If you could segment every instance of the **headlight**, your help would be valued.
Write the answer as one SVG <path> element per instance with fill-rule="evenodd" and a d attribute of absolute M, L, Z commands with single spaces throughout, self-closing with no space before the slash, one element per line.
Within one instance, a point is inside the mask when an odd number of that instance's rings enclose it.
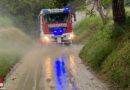
<path fill-rule="evenodd" d="M 74 34 L 71 34 L 70 37 L 73 38 L 74 38 Z"/>
<path fill-rule="evenodd" d="M 44 39 L 45 41 L 49 42 L 50 41 L 49 37 L 45 36 Z"/>
<path fill-rule="evenodd" d="M 50 40 L 48 36 L 43 36 L 45 37 L 41 38 L 42 42 L 50 42 Z"/>
<path fill-rule="evenodd" d="M 70 35 L 68 39 L 74 39 L 74 34 L 70 34 Z"/>

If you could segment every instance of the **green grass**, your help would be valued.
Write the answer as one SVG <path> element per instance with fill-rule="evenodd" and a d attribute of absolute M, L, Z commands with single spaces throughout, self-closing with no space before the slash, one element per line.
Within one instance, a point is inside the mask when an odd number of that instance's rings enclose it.
<path fill-rule="evenodd" d="M 75 43 L 86 43 L 84 42 L 88 41 L 89 38 L 102 26 L 102 20 L 101 22 L 100 17 L 97 16 L 95 17 L 88 18 L 87 16 L 84 20 L 79 23 L 74 27 L 74 31 L 76 35 L 76 38 L 74 40 Z"/>
<path fill-rule="evenodd" d="M 18 53 L 11 51 L 3 51 L 1 52 L 0 53 L 0 76 L 4 79 L 5 76 L 11 68 L 16 62 L 18 59 L 19 61 L 20 55 L 20 53 Z"/>
<path fill-rule="evenodd" d="M 112 24 L 108 24 L 106 25 L 101 29 L 103 30 L 98 30 L 92 37 L 85 47 L 83 49 L 80 54 L 81 58 L 85 59 L 89 63 L 91 67 L 95 69 L 99 69 L 100 71 L 100 68 L 99 68 L 101 64 L 108 54 L 109 55 L 111 53 L 114 47 L 113 48 L 114 44 L 114 40 L 112 40 L 116 37 L 115 36 L 114 32 L 118 31 L 117 30 L 117 27 L 116 27 Z M 120 31 L 119 29 L 121 28 L 118 28 L 119 32 Z M 117 31 L 113 31 L 115 30 Z"/>
<path fill-rule="evenodd" d="M 8 72 L 17 61 L 21 58 L 23 54 L 28 48 L 32 43 L 32 41 L 30 37 L 28 36 L 23 32 L 19 29 L 15 27 L 11 21 L 11 20 L 6 17 L 0 16 L 0 78 L 1 76 L 3 80 L 4 78 Z"/>
<path fill-rule="evenodd" d="M 130 87 L 130 42 L 129 40 L 130 36 L 130 32 L 126 32 L 121 38 L 121 41 L 119 41 L 117 40 L 118 43 L 117 48 L 112 51 L 112 52 L 105 60 L 102 64 L 101 67 L 102 71 L 101 72 L 102 75 L 106 75 L 110 81 L 119 85 L 123 87 Z"/>
<path fill-rule="evenodd" d="M 127 16 L 127 18 L 126 25 L 122 26 L 115 25 L 113 22 L 111 16 L 106 25 L 102 25 L 101 20 L 99 17 L 94 17 L 86 18 L 86 19 L 76 26 L 75 32 L 77 35 L 77 39 L 79 39 L 74 41 L 77 43 L 86 43 L 82 50 L 80 52 L 80 56 L 83 61 L 88 64 L 91 68 L 97 72 L 100 77 L 113 83 L 114 84 L 124 88 L 128 90 L 130 87 L 130 40 L 130 8 L 126 8 Z M 94 24 L 92 26 L 92 23 L 95 23 L 98 24 L 98 29 L 92 29 L 96 27 L 95 26 Z M 90 21 L 86 21 L 88 20 L 91 20 L 91 18 L 94 20 Z M 96 30 L 95 31 L 91 33 L 92 30 Z M 93 28 L 90 28 L 91 27 Z M 81 34 L 83 35 L 80 35 Z M 89 39 L 86 39 L 87 38 Z"/>

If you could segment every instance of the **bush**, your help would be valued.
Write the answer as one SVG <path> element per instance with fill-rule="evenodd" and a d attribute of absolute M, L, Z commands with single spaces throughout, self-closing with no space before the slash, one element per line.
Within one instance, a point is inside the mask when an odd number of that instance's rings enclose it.
<path fill-rule="evenodd" d="M 17 61 L 18 61 L 20 57 L 20 53 L 13 52 L 11 51 L 5 51 L 7 52 L 3 51 L 5 52 L 0 52 L 0 77 L 4 78 L 5 76 L 11 68 L 16 62 Z"/>
<path fill-rule="evenodd" d="M 128 11 L 129 9 L 127 8 L 127 18 L 126 25 L 122 26 L 116 25 L 115 26 L 111 20 L 107 22 L 108 23 L 104 26 L 99 26 L 99 29 L 94 34 L 89 37 L 89 39 L 86 44 L 80 52 L 80 56 L 83 60 L 85 62 L 96 71 L 102 78 L 111 82 L 124 88 L 129 90 L 130 86 L 130 49 L 130 41 L 129 43 L 130 35 L 130 30 L 129 26 L 130 22 L 130 14 Z"/>
<path fill-rule="evenodd" d="M 129 73 L 130 67 L 130 44 L 129 40 L 130 32 L 126 32 L 126 34 L 122 36 L 123 40 L 121 40 L 121 41 L 116 49 L 114 49 L 112 53 L 106 58 L 105 62 L 103 62 L 102 67 L 102 74 L 104 74 L 108 76 L 109 80 L 113 82 L 118 84 L 123 87 L 127 87 L 129 86 L 130 78 L 130 71 Z"/>
<path fill-rule="evenodd" d="M 86 43 L 86 41 L 88 41 L 91 36 L 103 25 L 101 19 L 100 21 L 100 17 L 96 16 L 94 17 L 90 17 L 92 18 L 87 17 L 82 21 L 75 26 L 74 29 L 74 33 L 76 34 L 76 38 L 74 40 L 75 43 Z"/>
<path fill-rule="evenodd" d="M 84 59 L 83 60 L 87 61 L 90 65 L 92 67 L 97 70 L 101 69 L 100 68 L 100 66 L 106 57 L 111 53 L 113 49 L 114 41 L 112 39 L 114 29 L 115 30 L 113 25 L 112 24 L 108 24 L 101 30 L 97 31 L 97 32 L 94 36 L 93 34 L 93 38 L 89 41 L 87 45 L 85 45 L 85 47 L 81 50 L 80 57 Z"/>

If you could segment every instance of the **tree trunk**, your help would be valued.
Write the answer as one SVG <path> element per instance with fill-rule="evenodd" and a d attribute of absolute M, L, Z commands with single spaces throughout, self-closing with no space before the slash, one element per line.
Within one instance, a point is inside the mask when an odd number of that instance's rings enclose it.
<path fill-rule="evenodd" d="M 105 23 L 105 16 L 103 12 L 102 5 L 102 4 L 101 0 L 97 0 L 97 9 L 103 22 L 104 25 Z"/>
<path fill-rule="evenodd" d="M 124 24 L 126 19 L 125 12 L 124 4 L 124 0 L 112 0 L 113 16 L 113 18 L 115 23 L 120 25 Z"/>
<path fill-rule="evenodd" d="M 93 1 L 93 5 L 91 11 L 92 12 L 93 11 L 95 7 L 96 1 L 95 0 Z"/>
<path fill-rule="evenodd" d="M 112 4 L 110 4 L 106 11 L 105 16 L 107 19 L 112 8 Z"/>

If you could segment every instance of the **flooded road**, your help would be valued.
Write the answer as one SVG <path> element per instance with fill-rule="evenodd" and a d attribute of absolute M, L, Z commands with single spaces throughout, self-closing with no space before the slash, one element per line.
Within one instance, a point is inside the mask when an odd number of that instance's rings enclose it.
<path fill-rule="evenodd" d="M 78 55 L 80 50 L 82 47 L 82 45 L 76 45 L 64 46 L 53 44 L 55 45 L 46 45 L 42 46 L 39 44 L 38 44 L 34 46 L 33 49 L 28 52 L 12 70 L 8 76 L 7 77 L 5 85 L 6 90 L 108 90 L 108 89 L 107 85 L 103 82 L 99 80 L 90 72 L 89 67 L 87 67 L 83 64 Z"/>

